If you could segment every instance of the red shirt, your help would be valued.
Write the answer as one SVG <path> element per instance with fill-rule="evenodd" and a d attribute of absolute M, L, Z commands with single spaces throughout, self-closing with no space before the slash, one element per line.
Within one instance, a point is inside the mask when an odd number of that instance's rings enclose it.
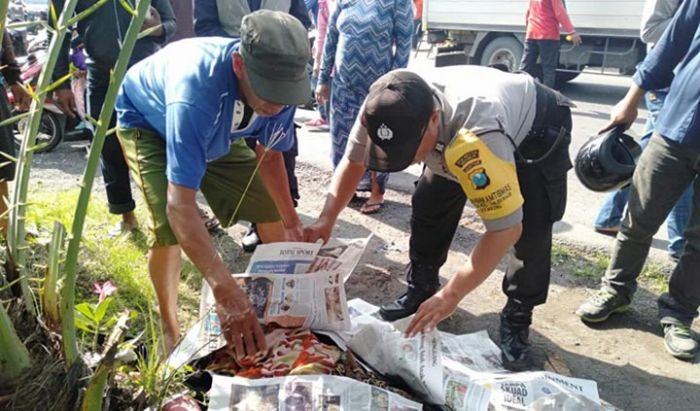
<path fill-rule="evenodd" d="M 575 29 L 571 22 L 564 6 L 561 0 L 530 0 L 528 10 L 526 14 L 526 39 L 549 40 L 559 40 L 560 36 L 560 25 L 563 27 L 565 32 L 569 34 L 575 32 Z"/>

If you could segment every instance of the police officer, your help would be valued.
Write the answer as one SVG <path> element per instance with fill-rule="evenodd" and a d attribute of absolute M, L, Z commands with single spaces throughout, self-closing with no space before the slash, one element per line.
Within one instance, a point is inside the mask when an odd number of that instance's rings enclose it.
<path fill-rule="evenodd" d="M 545 303 L 549 283 L 552 225 L 563 216 L 566 200 L 566 173 L 571 167 L 568 151 L 571 126 L 570 102 L 560 94 L 535 82 L 529 75 L 507 73 L 491 68 L 472 66 L 454 66 L 434 70 L 423 77 L 406 70 L 395 70 L 378 79 L 372 86 L 354 126 L 345 155 L 335 172 L 324 207 L 317 221 L 305 229 L 305 240 L 328 239 L 338 215 L 351 199 L 365 169 L 392 172 L 403 170 L 412 163 L 424 162 L 425 166 L 412 199 L 410 262 L 407 268 L 408 289 L 399 299 L 381 307 L 382 318 L 391 321 L 417 313 L 407 331 L 409 335 L 431 329 L 453 312 L 462 298 L 487 278 L 504 256 L 511 251 L 502 289 L 509 299 L 501 314 L 500 343 L 504 363 L 509 369 L 520 370 L 529 367 L 528 332 L 534 306 Z M 487 230 L 472 250 L 469 262 L 440 290 L 439 268 L 443 265 L 467 199 L 472 201 Z"/>

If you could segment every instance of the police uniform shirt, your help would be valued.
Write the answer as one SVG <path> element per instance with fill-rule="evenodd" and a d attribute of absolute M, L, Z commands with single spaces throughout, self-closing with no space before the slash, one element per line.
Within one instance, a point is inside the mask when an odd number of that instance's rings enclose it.
<path fill-rule="evenodd" d="M 436 106 L 440 111 L 439 137 L 435 149 L 425 157 L 425 165 L 436 174 L 459 183 L 489 231 L 503 230 L 513 226 L 521 221 L 523 199 L 520 192 L 514 158 L 514 148 L 522 142 L 532 127 L 536 111 L 536 94 L 534 81 L 528 74 L 514 74 L 480 66 L 454 66 L 434 69 L 420 75 L 432 86 Z M 363 163 L 369 136 L 358 118 L 350 134 L 345 155 L 352 161 Z"/>

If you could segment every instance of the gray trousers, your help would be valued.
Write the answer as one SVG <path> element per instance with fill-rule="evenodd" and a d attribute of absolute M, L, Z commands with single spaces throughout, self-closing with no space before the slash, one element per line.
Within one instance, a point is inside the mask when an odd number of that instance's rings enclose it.
<path fill-rule="evenodd" d="M 658 301 L 660 321 L 665 324 L 672 323 L 690 325 L 697 315 L 700 302 L 700 180 L 696 178 L 700 171 L 700 149 L 679 144 L 654 133 L 647 148 L 642 154 L 633 176 L 628 207 L 616 240 L 611 260 L 602 282 L 604 287 L 630 301 L 637 287 L 637 279 L 647 258 L 653 237 L 679 198 L 691 182 L 695 188 L 690 218 L 684 235 L 686 245 L 669 281 L 669 292 L 661 295 Z"/>

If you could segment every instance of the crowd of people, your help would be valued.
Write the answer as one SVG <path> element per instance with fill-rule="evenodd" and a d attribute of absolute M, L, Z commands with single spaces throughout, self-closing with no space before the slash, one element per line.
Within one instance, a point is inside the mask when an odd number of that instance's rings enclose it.
<path fill-rule="evenodd" d="M 420 32 L 422 1 L 396 0 L 195 0 L 193 15 L 176 15 L 169 0 L 154 0 L 143 28 L 157 28 L 138 41 L 120 91 L 112 121 L 118 133 L 106 139 L 101 161 L 110 212 L 122 216 L 117 232 L 137 229 L 129 171 L 147 206 L 150 239 L 148 267 L 157 297 L 168 350 L 181 338 L 176 299 L 183 250 L 212 288 L 224 334 L 239 357 L 265 349 L 265 339 L 248 298 L 235 282 L 207 236 L 211 216 L 202 216 L 195 197 L 201 191 L 221 226 L 227 227 L 242 219 L 254 223 L 243 244 L 248 250 L 263 242 L 328 240 L 343 209 L 362 192 L 368 192 L 360 211 L 366 214 L 381 212 L 389 175 L 417 162 L 425 164 L 413 195 L 406 293 L 381 307 L 382 318 L 392 321 L 415 314 L 407 331 L 409 335 L 433 329 L 507 257 L 503 288 L 507 301 L 500 314 L 500 346 L 504 363 L 508 369 L 523 370 L 531 366 L 529 336 L 534 308 L 546 302 L 550 275 L 553 224 L 563 217 L 566 204 L 573 102 L 554 89 L 561 30 L 575 46 L 582 43 L 560 0 L 530 0 L 524 51 L 519 74 L 478 66 L 454 66 L 420 74 L 405 69 Z M 597 230 L 617 233 L 615 249 L 600 290 L 576 312 L 585 322 L 599 322 L 628 308 L 653 235 L 674 206 L 674 234 L 670 252 L 678 262 L 671 276 L 669 291 L 659 298 L 659 315 L 667 350 L 677 358 L 692 358 L 698 349 L 689 328 L 700 307 L 700 282 L 694 265 L 700 257 L 700 200 L 692 186 L 700 169 L 698 114 L 700 59 L 699 0 L 648 0 L 643 39 L 653 47 L 640 66 L 627 97 L 615 107 L 608 127 L 629 127 L 636 117 L 636 106 L 645 94 L 650 113 L 645 139 L 647 143 L 629 187 L 611 195 L 595 224 Z M 299 195 L 295 166 L 298 144 L 294 119 L 296 107 L 309 103 L 314 95 L 319 115 L 304 125 L 310 129 L 329 132 L 334 174 L 321 213 L 314 222 L 304 228 L 295 209 Z M 76 25 L 87 54 L 87 112 L 97 119 L 130 15 L 122 8 L 107 4 Z M 474 205 L 486 230 L 472 250 L 468 262 L 441 288 L 439 277 L 467 199 Z M 67 84 L 53 93 L 58 104 L 69 116 L 78 113 L 73 92 Z M 67 38 L 53 77 L 61 78 L 68 72 L 69 42 Z M 168 43 L 184 18 L 194 29 L 191 38 Z M 19 104 L 27 103 L 11 72 L 4 74 Z M 91 6 L 92 1 L 80 0 L 76 14 Z M 311 46 L 307 32 L 312 25 L 318 30 Z M 64 0 L 51 0 L 58 11 Z"/>

